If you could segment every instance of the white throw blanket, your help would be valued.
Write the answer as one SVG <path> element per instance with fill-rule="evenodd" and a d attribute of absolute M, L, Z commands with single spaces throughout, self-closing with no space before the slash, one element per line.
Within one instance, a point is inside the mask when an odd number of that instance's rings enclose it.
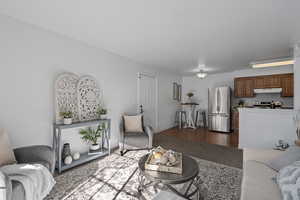
<path fill-rule="evenodd" d="M 0 200 L 6 200 L 6 179 L 4 174 L 2 174 L 4 173 L 0 171 Z"/>
<path fill-rule="evenodd" d="M 281 191 L 283 199 L 284 200 L 300 200 L 300 193 L 299 195 L 300 187 L 300 161 L 296 161 L 296 162 L 288 166 L 287 166 L 280 170 L 277 176 L 277 182 Z"/>
<path fill-rule="evenodd" d="M 12 165 L 7 165 L 0 168 L 1 171 L 8 175 L 10 180 L 13 180 L 18 181 L 23 185 L 25 192 L 25 199 L 28 200 L 41 200 L 47 196 L 55 184 L 56 183 L 52 175 L 47 168 L 39 164 L 14 164 Z"/>

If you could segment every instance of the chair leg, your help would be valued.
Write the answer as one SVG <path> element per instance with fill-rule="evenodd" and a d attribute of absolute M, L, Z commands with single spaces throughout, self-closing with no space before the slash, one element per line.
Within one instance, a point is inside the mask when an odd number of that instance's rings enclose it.
<path fill-rule="evenodd" d="M 179 122 L 178 117 L 179 119 L 178 112 L 179 111 L 176 111 L 175 116 L 175 124 L 177 124 Z"/>
<path fill-rule="evenodd" d="M 207 123 L 206 118 L 206 114 L 205 110 L 202 114 L 203 122 L 203 127 L 206 128 L 207 127 L 206 124 Z"/>
<path fill-rule="evenodd" d="M 196 115 L 194 124 L 195 124 L 196 127 L 198 127 L 198 121 L 199 115 L 199 111 L 196 111 Z"/>
<path fill-rule="evenodd" d="M 182 126 L 182 113 L 180 111 L 179 116 L 179 127 L 181 130 Z"/>

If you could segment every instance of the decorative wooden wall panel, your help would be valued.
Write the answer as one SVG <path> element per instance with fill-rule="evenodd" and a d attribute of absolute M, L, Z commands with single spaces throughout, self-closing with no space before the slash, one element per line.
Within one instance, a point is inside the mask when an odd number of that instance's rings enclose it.
<path fill-rule="evenodd" d="M 89 76 L 84 76 L 79 79 L 77 86 L 78 104 L 79 117 L 80 121 L 81 121 L 91 120 L 99 118 L 96 112 L 99 107 L 101 95 L 100 90 L 96 81 L 93 77 Z"/>
<path fill-rule="evenodd" d="M 56 122 L 57 122 L 61 121 L 60 112 L 67 111 L 71 111 L 73 114 L 73 118 L 74 122 L 79 120 L 78 112 L 77 91 L 77 85 L 79 78 L 76 74 L 71 73 L 67 72 L 68 73 L 63 73 L 58 76 L 55 82 L 55 104 Z"/>

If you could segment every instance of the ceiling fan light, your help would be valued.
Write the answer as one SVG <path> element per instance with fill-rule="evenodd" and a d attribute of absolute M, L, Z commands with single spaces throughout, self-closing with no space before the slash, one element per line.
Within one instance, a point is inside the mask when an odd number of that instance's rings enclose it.
<path fill-rule="evenodd" d="M 200 73 L 197 73 L 197 77 L 202 79 L 206 77 L 207 75 L 207 73 L 202 72 L 198 72 Z"/>

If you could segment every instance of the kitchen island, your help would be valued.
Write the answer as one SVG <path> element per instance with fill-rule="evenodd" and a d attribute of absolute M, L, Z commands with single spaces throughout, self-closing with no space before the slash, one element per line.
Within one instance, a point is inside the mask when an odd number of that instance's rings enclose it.
<path fill-rule="evenodd" d="M 294 110 L 292 109 L 273 109 L 251 108 L 239 108 L 239 148 L 267 148 L 269 149 L 274 147 L 278 140 L 283 140 L 289 143 L 289 144 L 293 144 L 296 137 L 295 127 L 293 122 Z"/>

